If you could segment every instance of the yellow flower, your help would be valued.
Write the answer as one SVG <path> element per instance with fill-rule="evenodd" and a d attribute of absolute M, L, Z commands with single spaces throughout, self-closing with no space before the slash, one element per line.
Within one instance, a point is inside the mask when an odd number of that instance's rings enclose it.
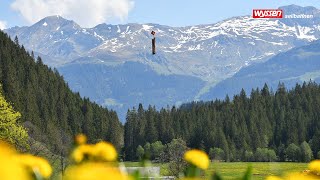
<path fill-rule="evenodd" d="M 14 156 L 16 153 L 16 151 L 9 145 L 1 141 L 0 142 L 0 172 L 1 180 L 13 180 L 11 179 L 18 180 L 30 180 L 32 179 L 31 176 L 25 168 L 15 161 L 14 160 Z"/>
<path fill-rule="evenodd" d="M 300 173 L 292 173 L 290 174 L 285 177 L 285 180 L 315 180 L 319 178 L 313 176 L 307 175 Z"/>
<path fill-rule="evenodd" d="M 32 171 L 35 173 L 39 173 L 42 177 L 47 178 L 49 178 L 50 177 L 52 173 L 52 169 L 50 165 L 47 160 L 43 159 L 44 158 L 34 156 L 29 154 L 21 154 L 15 156 L 15 160 L 27 169 Z"/>
<path fill-rule="evenodd" d="M 110 167 L 102 163 L 86 163 L 76 166 L 72 166 L 68 168 L 67 169 L 65 175 L 63 179 L 68 180 L 90 180 L 94 179 L 109 180 L 129 180 L 128 176 L 120 172 L 120 170 L 116 168 Z"/>
<path fill-rule="evenodd" d="M 99 159 L 107 161 L 115 161 L 117 158 L 117 152 L 115 148 L 111 143 L 105 142 L 98 142 L 94 147 L 94 156 Z"/>
<path fill-rule="evenodd" d="M 76 144 L 81 145 L 86 143 L 87 141 L 87 137 L 83 134 L 78 134 L 75 138 L 75 140 Z"/>
<path fill-rule="evenodd" d="M 284 180 L 282 178 L 275 176 L 269 176 L 265 179 L 268 180 Z"/>
<path fill-rule="evenodd" d="M 112 161 L 116 161 L 117 157 L 117 152 L 113 145 L 107 142 L 99 142 L 98 144 L 92 145 L 84 144 L 79 146 L 75 148 L 71 155 L 73 160 L 77 163 L 78 163 L 82 162 L 87 156 L 88 160 L 101 161 L 106 161 L 110 162 Z"/>
<path fill-rule="evenodd" d="M 184 159 L 188 162 L 194 165 L 199 168 L 203 169 L 204 170 L 208 168 L 209 166 L 209 159 L 208 155 L 204 152 L 199 150 L 188 150 L 184 155 Z"/>
<path fill-rule="evenodd" d="M 88 157 L 93 154 L 93 149 L 94 149 L 93 145 L 90 145 L 85 144 L 81 145 L 75 148 L 71 155 L 73 160 L 78 163 L 79 163 L 84 160 L 85 156 L 87 155 Z"/>
<path fill-rule="evenodd" d="M 6 156 L 10 156 L 15 154 L 17 153 L 15 149 L 9 144 L 7 144 L 7 143 L 0 140 L 0 155 Z"/>
<path fill-rule="evenodd" d="M 315 160 L 311 162 L 310 162 L 308 166 L 311 171 L 320 172 L 320 160 Z"/>

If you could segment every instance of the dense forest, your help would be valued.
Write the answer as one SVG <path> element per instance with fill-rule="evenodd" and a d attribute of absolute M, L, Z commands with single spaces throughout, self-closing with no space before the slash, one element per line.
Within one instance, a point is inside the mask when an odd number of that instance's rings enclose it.
<path fill-rule="evenodd" d="M 194 102 L 182 105 L 181 107 L 163 108 L 158 111 L 154 107 L 150 106 L 146 109 L 140 104 L 137 110 L 134 108 L 128 111 L 125 126 L 125 148 L 124 152 L 127 160 L 135 160 L 145 145 L 159 141 L 163 144 L 169 143 L 176 138 L 180 138 L 184 140 L 190 148 L 199 148 L 205 150 L 213 156 L 219 156 L 220 159 L 228 161 L 307 161 L 318 156 L 320 148 L 320 86 L 313 82 L 309 82 L 302 85 L 297 84 L 293 89 L 288 91 L 283 84 L 279 84 L 278 88 L 275 93 L 265 85 L 261 90 L 257 89 L 253 89 L 249 97 L 244 90 L 231 99 L 227 96 L 224 100 L 218 100 L 207 102 Z"/>
<path fill-rule="evenodd" d="M 28 132 L 31 151 L 37 151 L 34 145 L 41 143 L 41 147 L 44 146 L 54 153 L 59 155 L 66 156 L 69 148 L 72 148 L 73 136 L 78 133 L 83 133 L 87 135 L 89 140 L 96 141 L 102 139 L 112 142 L 119 150 L 123 143 L 123 126 L 119 121 L 116 113 L 91 102 L 88 98 L 81 98 L 79 93 L 73 93 L 65 82 L 63 78 L 56 70 L 44 65 L 40 57 L 35 58 L 33 52 L 27 52 L 23 46 L 19 45 L 18 38 L 12 41 L 8 35 L 0 31 L 0 83 L 2 84 L 3 94 L 7 101 L 11 103 L 15 110 L 21 113 L 20 121 Z"/>

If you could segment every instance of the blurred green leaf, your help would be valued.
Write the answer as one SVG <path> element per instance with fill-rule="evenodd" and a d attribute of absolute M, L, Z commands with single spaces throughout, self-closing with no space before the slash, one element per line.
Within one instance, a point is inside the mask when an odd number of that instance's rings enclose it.
<path fill-rule="evenodd" d="M 212 180 L 222 180 L 222 178 L 218 173 L 214 173 L 211 179 Z"/>
<path fill-rule="evenodd" d="M 251 180 L 252 178 L 252 169 L 251 165 L 249 166 L 248 167 L 242 179 L 243 180 Z"/>

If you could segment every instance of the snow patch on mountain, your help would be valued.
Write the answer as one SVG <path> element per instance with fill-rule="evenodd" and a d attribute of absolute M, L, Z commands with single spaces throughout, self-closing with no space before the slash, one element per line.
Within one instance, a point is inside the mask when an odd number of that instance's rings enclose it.
<path fill-rule="evenodd" d="M 143 24 L 142 26 L 143 28 L 142 29 L 146 31 L 148 31 L 152 29 L 154 27 L 149 25 Z"/>

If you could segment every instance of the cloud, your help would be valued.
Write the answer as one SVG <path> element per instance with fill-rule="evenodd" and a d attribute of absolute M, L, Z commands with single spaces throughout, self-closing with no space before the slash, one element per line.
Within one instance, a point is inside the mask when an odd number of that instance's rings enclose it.
<path fill-rule="evenodd" d="M 0 30 L 2 30 L 6 28 L 7 24 L 7 22 L 5 21 L 1 21 L 0 19 Z"/>
<path fill-rule="evenodd" d="M 126 19 L 130 10 L 133 8 L 134 4 L 133 0 L 15 0 L 11 5 L 11 9 L 18 11 L 26 21 L 30 23 L 34 23 L 47 16 L 55 15 L 59 15 L 68 19 L 72 19 L 84 27 L 92 27 L 98 24 L 110 21 L 112 19 L 118 19 L 122 21 Z"/>

